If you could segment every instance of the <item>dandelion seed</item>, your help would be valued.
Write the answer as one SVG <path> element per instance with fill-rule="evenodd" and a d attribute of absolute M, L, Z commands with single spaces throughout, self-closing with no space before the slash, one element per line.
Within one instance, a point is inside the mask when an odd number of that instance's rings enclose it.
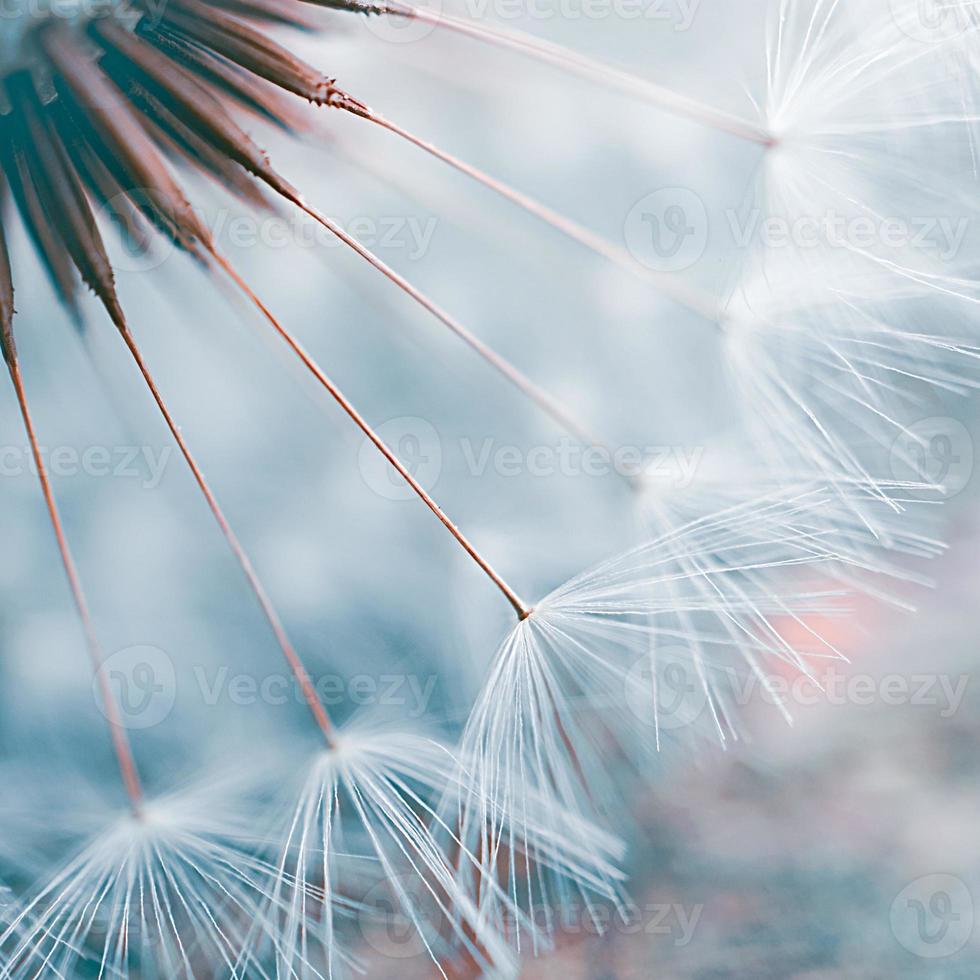
<path fill-rule="evenodd" d="M 918 528 L 923 522 L 921 511 L 935 509 L 929 497 L 936 490 L 932 484 L 906 481 L 847 482 L 841 475 L 833 492 L 808 513 L 800 512 L 793 522 L 798 531 L 815 539 L 832 538 L 834 560 L 821 565 L 821 574 L 841 583 L 849 593 L 868 594 L 888 603 L 907 608 L 907 603 L 894 592 L 894 584 L 930 585 L 930 580 L 911 571 L 908 566 L 889 556 L 926 560 L 938 558 L 945 550 L 941 542 Z M 738 445 L 725 449 L 717 446 L 705 454 L 690 485 L 680 483 L 680 473 L 663 472 L 662 463 L 655 473 L 645 473 L 636 496 L 638 526 L 647 533 L 658 534 L 696 522 L 701 515 L 722 513 L 751 504 L 764 491 L 769 499 L 801 499 L 807 495 L 809 483 L 806 470 L 797 473 L 764 465 L 747 446 Z M 769 511 L 762 511 L 753 529 L 762 541 L 776 537 L 776 527 L 767 525 Z M 684 559 L 693 575 L 700 570 L 699 560 Z M 777 509 L 773 514 L 778 525 L 783 516 Z"/>
<path fill-rule="evenodd" d="M 775 170 L 767 176 L 776 213 L 784 213 L 780 206 L 792 208 L 792 213 L 820 213 L 833 206 L 854 213 L 892 217 L 911 213 L 930 214 L 936 207 L 968 202 L 967 187 L 950 179 L 963 161 L 974 174 L 976 109 L 969 101 L 969 82 L 980 24 L 980 8 L 975 2 L 923 4 L 915 0 L 859 0 L 855 3 L 821 0 L 811 4 L 788 0 L 772 3 L 766 44 L 767 64 L 765 116 L 780 145 L 765 162 Z M 945 143 L 941 160 L 929 149 L 940 135 Z"/>
<path fill-rule="evenodd" d="M 0 940 L 5 957 L 0 976 L 14 980 L 48 977 L 70 980 L 83 974 L 101 978 L 194 978 L 217 975 L 235 977 L 273 977 L 248 950 L 262 951 L 280 941 L 268 900 L 274 886 L 276 869 L 250 856 L 243 822 L 228 819 L 231 803 L 212 789 L 147 801 L 138 814 L 126 814 L 66 864 L 39 891 L 14 905 Z"/>
<path fill-rule="evenodd" d="M 850 489 L 859 485 L 897 512 L 902 506 L 891 498 L 893 477 L 882 469 L 900 464 L 924 484 L 931 483 L 927 446 L 912 456 L 902 443 L 921 444 L 923 439 L 909 427 L 921 417 L 928 392 L 963 396 L 977 388 L 975 366 L 980 350 L 970 334 L 962 297 L 932 300 L 928 317 L 921 297 L 896 299 L 892 279 L 869 273 L 815 278 L 809 266 L 790 255 L 768 255 L 758 276 L 746 277 L 725 310 L 724 341 L 732 372 L 755 442 L 777 472 L 809 473 L 839 489 L 843 500 L 854 499 Z M 939 304 L 947 309 L 947 317 L 935 316 Z"/>
<path fill-rule="evenodd" d="M 768 657 L 809 674 L 811 658 L 840 658 L 840 653 L 805 624 L 805 616 L 836 614 L 840 590 L 781 590 L 777 583 L 793 572 L 836 560 L 832 530 L 809 531 L 807 516 L 819 507 L 824 495 L 812 492 L 790 500 L 756 501 L 692 523 L 575 578 L 544 598 L 502 642 L 461 740 L 461 754 L 476 774 L 472 799 L 464 810 L 462 839 L 481 857 L 484 879 L 502 872 L 511 902 L 534 904 L 535 891 L 546 894 L 553 856 L 539 849 L 532 838 L 566 842 L 588 871 L 572 878 L 608 895 L 616 892 L 609 852 L 578 818 L 613 810 L 616 797 L 605 777 L 610 754 L 631 756 L 659 746 L 660 723 L 657 716 L 658 650 L 681 645 L 692 682 L 701 688 L 720 736 L 732 725 L 714 680 L 735 662 L 765 681 L 760 664 Z M 523 886 L 503 856 L 517 854 L 539 871 L 530 871 Z M 802 646 L 789 640 L 790 628 L 801 625 L 808 642 Z"/>
<path fill-rule="evenodd" d="M 897 444 L 921 441 L 909 428 L 931 393 L 963 395 L 976 387 L 975 287 L 962 233 L 975 209 L 975 111 L 968 101 L 968 82 L 980 22 L 974 2 L 944 5 L 933 14 L 914 0 L 888 3 L 780 0 L 772 5 L 767 41 L 766 124 L 779 141 L 764 161 L 758 205 L 764 218 L 783 223 L 789 238 L 754 251 L 718 317 L 733 378 L 758 445 L 776 469 L 804 470 L 840 489 L 843 501 L 858 483 L 896 512 L 901 509 L 880 462 L 903 452 L 905 465 L 927 483 L 930 475 Z M 942 240 L 925 232 L 931 214 Z M 940 160 L 934 150 L 940 138 L 944 149 Z"/>
<path fill-rule="evenodd" d="M 372 902 L 362 903 L 362 930 L 368 929 L 380 906 L 382 913 L 399 915 L 440 976 L 447 977 L 445 960 L 461 958 L 477 965 L 484 976 L 511 976 L 514 966 L 508 948 L 483 909 L 462 889 L 441 838 L 448 837 L 459 862 L 471 870 L 480 865 L 434 808 L 454 777 L 454 754 L 431 738 L 361 719 L 340 730 L 328 748 L 321 750 L 305 771 L 304 784 L 288 820 L 279 865 L 279 880 L 272 896 L 273 906 L 284 906 L 283 940 L 276 951 L 277 976 L 300 976 L 313 948 L 324 950 L 329 976 L 337 971 L 337 930 L 330 907 L 341 880 L 339 854 L 369 864 Z M 324 908 L 312 913 L 308 886 L 324 892 Z"/>

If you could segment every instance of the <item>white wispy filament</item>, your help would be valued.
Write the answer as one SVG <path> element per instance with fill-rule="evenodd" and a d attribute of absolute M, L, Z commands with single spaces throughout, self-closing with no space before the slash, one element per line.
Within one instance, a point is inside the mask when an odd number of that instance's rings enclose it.
<path fill-rule="evenodd" d="M 584 818 L 616 809 L 606 775 L 614 756 L 657 748 L 657 649 L 683 644 L 692 670 L 707 694 L 718 725 L 724 708 L 712 685 L 712 671 L 736 661 L 761 676 L 760 658 L 771 657 L 808 673 L 807 658 L 840 656 L 807 623 L 805 617 L 837 612 L 840 591 L 778 585 L 793 573 L 836 561 L 832 531 L 810 531 L 806 516 L 827 501 L 824 494 L 812 491 L 788 502 L 762 500 L 695 522 L 582 574 L 545 597 L 502 643 L 463 733 L 460 756 L 473 770 L 474 786 L 462 814 L 462 839 L 482 862 L 483 884 L 502 872 L 512 902 L 530 908 L 547 899 L 556 878 L 560 889 L 569 887 L 555 861 L 554 841 L 579 857 L 570 888 L 614 900 L 618 884 L 613 847 Z M 804 647 L 789 638 L 789 628 L 809 638 Z"/>

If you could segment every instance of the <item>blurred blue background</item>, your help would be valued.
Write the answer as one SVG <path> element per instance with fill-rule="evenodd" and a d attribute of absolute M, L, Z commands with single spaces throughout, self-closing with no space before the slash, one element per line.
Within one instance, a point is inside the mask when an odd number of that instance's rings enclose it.
<path fill-rule="evenodd" d="M 952 953 L 979 896 L 976 692 L 970 682 L 957 709 L 945 717 L 941 705 L 825 704 L 801 709 L 791 731 L 773 711 L 747 710 L 745 743 L 698 759 L 666 757 L 662 773 L 624 803 L 643 829 L 631 843 L 632 893 L 650 912 L 645 930 L 615 928 L 603 939 L 569 928 L 557 953 L 527 966 L 526 977 L 976 977 L 980 969 L 973 931 Z M 401 687 L 385 707 L 453 728 L 464 713 L 507 620 L 508 608 L 417 501 L 401 496 L 351 427 L 244 301 L 178 254 L 139 260 L 114 244 L 122 300 L 157 379 L 303 653 L 321 676 L 374 678 L 410 673 L 427 693 Z M 614 444 L 712 454 L 727 447 L 737 418 L 714 329 L 395 137 L 350 116 L 303 108 L 312 131 L 300 141 L 257 127 L 275 163 L 306 195 L 543 385 L 556 392 Z M 81 337 L 56 301 L 22 233 L 11 242 L 16 269 L 19 346 L 43 444 L 63 451 L 55 485 L 105 648 L 110 655 L 149 645 L 173 668 L 172 697 L 158 721 L 133 735 L 148 780 L 163 787 L 192 774 L 205 754 L 250 753 L 308 725 L 300 705 L 219 693 L 220 716 L 206 700 L 222 668 L 260 679 L 281 672 L 273 639 L 121 344 L 92 300 Z M 533 597 L 636 539 L 630 499 L 615 475 L 547 474 L 472 464 L 482 450 L 557 448 L 563 435 L 440 326 L 344 248 L 317 240 L 306 222 L 282 208 L 235 225 L 245 208 L 215 186 L 185 174 L 222 245 L 267 302 L 362 409 L 417 466 L 442 504 L 522 592 Z M 743 204 L 759 164 L 759 150 L 474 41 L 438 32 L 408 42 L 385 40 L 374 22 L 324 13 L 322 34 L 281 37 L 375 109 L 620 243 L 635 202 L 663 187 L 689 187 L 715 216 Z M 57 758 L 94 781 L 111 766 L 80 635 L 26 450 L 12 391 L 0 385 L 0 552 L 0 723 L 8 757 Z M 648 4 L 646 17 L 554 15 L 504 21 L 748 116 L 764 79 L 764 3 Z M 976 662 L 977 481 L 971 474 L 944 514 L 950 553 L 931 570 L 938 587 L 914 592 L 914 617 L 861 601 L 840 640 L 867 674 L 972 676 Z M 723 220 L 712 220 L 705 255 L 685 273 L 697 287 L 723 293 L 740 263 Z M 925 413 L 977 426 L 977 404 L 952 398 Z M 920 906 L 926 933 L 908 926 Z"/>

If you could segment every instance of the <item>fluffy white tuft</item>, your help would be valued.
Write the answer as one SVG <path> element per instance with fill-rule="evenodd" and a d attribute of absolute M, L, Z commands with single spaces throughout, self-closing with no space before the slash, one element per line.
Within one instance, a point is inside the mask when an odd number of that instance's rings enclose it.
<path fill-rule="evenodd" d="M 11 980 L 52 977 L 68 980 L 81 976 L 151 980 L 190 980 L 216 972 L 231 978 L 271 976 L 243 950 L 276 943 L 275 920 L 269 916 L 268 902 L 275 870 L 251 855 L 243 825 L 227 817 L 235 808 L 211 791 L 182 794 L 147 802 L 139 814 L 126 813 L 64 865 L 33 895 L 13 907 L 0 940 L 5 964 L 0 975 Z"/>
<path fill-rule="evenodd" d="M 441 976 L 447 976 L 447 963 L 460 958 L 478 966 L 484 976 L 510 976 L 515 969 L 509 948 L 459 883 L 443 839 L 455 831 L 437 815 L 436 805 L 457 773 L 455 757 L 445 746 L 423 735 L 361 720 L 345 727 L 332 747 L 319 752 L 310 764 L 287 824 L 279 863 L 279 880 L 272 894 L 273 906 L 285 909 L 281 941 L 275 953 L 277 977 L 308 976 L 315 955 L 322 957 L 324 974 L 333 976 L 344 967 L 337 954 L 340 943 L 333 911 L 337 896 L 356 887 L 362 891 L 356 902 L 356 918 L 369 945 L 377 916 L 381 931 L 399 929 L 405 943 L 415 943 Z M 457 848 L 459 862 L 475 860 Z"/>
<path fill-rule="evenodd" d="M 556 887 L 615 901 L 619 884 L 615 841 L 594 831 L 589 816 L 618 809 L 617 794 L 606 775 L 616 754 L 634 756 L 659 747 L 658 687 L 667 658 L 682 660 L 707 699 L 714 726 L 723 739 L 730 722 L 712 675 L 737 663 L 763 678 L 761 662 L 767 656 L 809 673 L 808 658 L 840 656 L 808 625 L 806 616 L 832 614 L 838 610 L 838 593 L 785 586 L 792 573 L 836 560 L 831 532 L 809 530 L 805 520 L 827 497 L 814 491 L 789 501 L 756 501 L 683 527 L 577 577 L 547 596 L 502 643 L 464 731 L 460 753 L 476 780 L 463 816 L 464 842 L 482 860 L 483 881 L 502 876 L 512 904 L 534 908 Z"/>

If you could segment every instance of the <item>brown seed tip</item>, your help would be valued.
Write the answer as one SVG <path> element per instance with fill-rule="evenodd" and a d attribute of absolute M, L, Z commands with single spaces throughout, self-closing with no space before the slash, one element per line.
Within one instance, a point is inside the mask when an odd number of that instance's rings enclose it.
<path fill-rule="evenodd" d="M 0 348 L 8 365 L 12 365 L 16 358 L 16 351 L 13 330 L 14 304 L 14 290 L 8 252 L 1 222 L 0 223 Z"/>

